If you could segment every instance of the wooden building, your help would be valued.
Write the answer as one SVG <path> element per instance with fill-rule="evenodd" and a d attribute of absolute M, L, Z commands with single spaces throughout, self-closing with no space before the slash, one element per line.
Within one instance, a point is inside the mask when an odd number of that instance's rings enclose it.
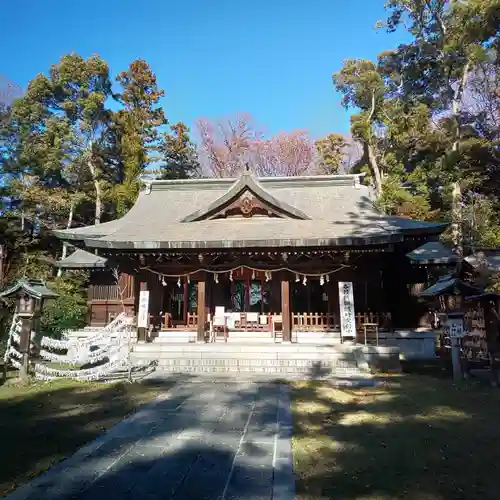
<path fill-rule="evenodd" d="M 277 322 L 284 341 L 294 340 L 293 332 L 314 330 L 333 331 L 340 329 L 339 282 L 353 282 L 356 327 L 361 328 L 363 323 L 377 323 L 381 329 L 417 326 L 420 312 L 413 289 L 415 284 L 425 281 L 425 271 L 412 264 L 405 254 L 428 242 L 436 240 L 447 225 L 382 215 L 374 207 L 371 189 L 361 184 L 359 175 L 269 178 L 257 178 L 247 172 L 237 179 L 205 179 L 154 181 L 148 183 L 129 212 L 120 219 L 96 225 L 55 232 L 58 237 L 86 251 L 73 258 L 73 267 L 79 267 L 77 261 L 91 260 L 92 277 L 89 295 L 92 324 L 102 324 L 120 308 L 138 313 L 139 290 L 149 290 L 149 316 L 157 329 L 194 329 L 200 341 L 206 338 L 208 318 L 222 308 L 231 314 L 231 329 L 269 328 Z"/>
<path fill-rule="evenodd" d="M 87 290 L 87 300 L 88 310 L 87 323 L 91 326 L 104 326 L 123 311 L 130 315 L 134 315 L 135 307 L 134 275 L 121 272 L 117 269 L 108 266 L 107 259 L 92 252 L 76 248 L 70 255 L 56 263 L 57 268 L 69 270 L 85 270 L 89 272 L 89 280 Z"/>

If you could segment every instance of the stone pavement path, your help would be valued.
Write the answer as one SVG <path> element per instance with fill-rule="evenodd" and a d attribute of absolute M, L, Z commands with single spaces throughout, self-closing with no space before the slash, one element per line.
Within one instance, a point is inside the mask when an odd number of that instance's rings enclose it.
<path fill-rule="evenodd" d="M 30 483 L 8 496 L 7 500 L 129 500 L 133 499 L 198 500 L 225 500 L 248 499 L 291 500 L 295 498 L 291 443 L 291 416 L 287 387 L 272 383 L 248 382 L 222 382 L 202 381 L 181 384 L 109 431 L 103 436 Z"/>

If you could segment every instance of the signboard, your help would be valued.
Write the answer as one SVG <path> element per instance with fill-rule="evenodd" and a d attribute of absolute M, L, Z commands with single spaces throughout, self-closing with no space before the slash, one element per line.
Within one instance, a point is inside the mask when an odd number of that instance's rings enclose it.
<path fill-rule="evenodd" d="M 355 314 L 354 307 L 353 284 L 352 282 L 339 282 L 339 302 L 340 308 L 341 334 L 342 338 L 347 337 L 355 338 L 356 336 Z"/>
<path fill-rule="evenodd" d="M 148 328 L 149 304 L 149 290 L 141 290 L 139 296 L 139 302 L 137 320 L 137 328 Z"/>
<path fill-rule="evenodd" d="M 463 317 L 449 317 L 446 322 L 446 326 L 448 330 L 450 338 L 460 338 L 465 335 Z"/>

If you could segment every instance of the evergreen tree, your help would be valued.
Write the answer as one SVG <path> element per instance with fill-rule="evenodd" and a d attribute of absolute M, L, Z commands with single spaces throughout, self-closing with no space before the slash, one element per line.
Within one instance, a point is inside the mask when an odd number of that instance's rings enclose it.
<path fill-rule="evenodd" d="M 161 154 L 159 178 L 164 179 L 184 179 L 200 175 L 200 166 L 195 146 L 189 138 L 189 128 L 180 121 L 170 127 L 172 133 L 165 133 L 159 149 Z"/>

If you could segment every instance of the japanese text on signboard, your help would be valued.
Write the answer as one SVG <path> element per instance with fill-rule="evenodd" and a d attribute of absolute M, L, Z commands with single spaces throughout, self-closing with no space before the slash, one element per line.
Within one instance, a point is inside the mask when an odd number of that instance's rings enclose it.
<path fill-rule="evenodd" d="M 339 300 L 340 308 L 341 330 L 342 337 L 355 337 L 355 314 L 354 309 L 353 286 L 352 282 L 339 282 Z"/>

